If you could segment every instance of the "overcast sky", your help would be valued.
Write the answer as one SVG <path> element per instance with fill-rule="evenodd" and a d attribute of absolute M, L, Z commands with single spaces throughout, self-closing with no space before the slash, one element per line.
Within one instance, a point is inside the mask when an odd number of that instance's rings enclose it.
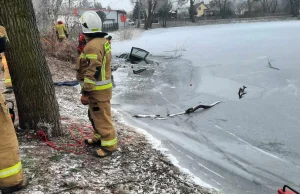
<path fill-rule="evenodd" d="M 102 6 L 106 8 L 108 5 L 113 9 L 119 10 L 132 11 L 133 7 L 133 4 L 131 4 L 130 0 L 96 0 L 96 2 L 100 2 L 102 5 Z M 90 0 L 90 2 L 93 2 L 93 0 Z"/>
<path fill-rule="evenodd" d="M 109 5 L 112 9 L 117 10 L 124 10 L 128 12 L 132 11 L 134 6 L 131 2 L 130 0 L 95 0 L 96 2 L 100 2 L 104 8 L 107 8 L 108 6 Z M 195 3 L 199 3 L 203 1 L 206 3 L 209 3 L 209 0 L 196 0 Z M 178 3 L 173 3 L 173 8 L 174 10 L 177 9 L 177 4 Z M 80 0 L 70 0 L 76 4 Z M 185 7 L 189 6 L 189 1 L 185 1 L 187 2 L 185 6 L 182 7 Z M 66 0 L 63 0 L 63 2 L 67 4 L 70 1 Z M 93 3 L 95 1 L 93 0 L 89 0 L 89 2 Z M 175 2 L 175 0 L 173 1 Z"/>

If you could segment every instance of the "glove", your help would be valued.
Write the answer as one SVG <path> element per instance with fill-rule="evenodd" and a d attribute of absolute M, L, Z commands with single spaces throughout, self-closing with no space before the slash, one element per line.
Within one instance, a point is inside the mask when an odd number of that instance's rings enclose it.
<path fill-rule="evenodd" d="M 82 95 L 80 101 L 81 99 L 81 103 L 84 105 L 88 105 L 89 103 L 88 96 L 86 96 Z"/>

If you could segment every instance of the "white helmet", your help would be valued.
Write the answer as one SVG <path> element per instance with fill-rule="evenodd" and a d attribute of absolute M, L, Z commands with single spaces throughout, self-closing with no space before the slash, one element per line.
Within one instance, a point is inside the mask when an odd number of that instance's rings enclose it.
<path fill-rule="evenodd" d="M 93 33 L 102 32 L 102 21 L 99 15 L 94 11 L 87 11 L 83 13 L 79 20 L 80 20 L 81 26 L 82 24 L 82 29 L 83 33 Z"/>

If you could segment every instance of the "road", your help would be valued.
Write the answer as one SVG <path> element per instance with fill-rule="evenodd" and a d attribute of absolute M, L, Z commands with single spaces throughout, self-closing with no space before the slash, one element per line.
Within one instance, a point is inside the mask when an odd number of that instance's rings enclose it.
<path fill-rule="evenodd" d="M 115 84 L 113 104 L 127 115 L 126 121 L 133 125 L 145 129 L 156 138 L 162 141 L 162 145 L 167 148 L 169 153 L 176 157 L 180 166 L 188 169 L 195 175 L 205 182 L 227 193 L 235 194 L 246 193 L 276 193 L 277 189 L 285 184 L 300 188 L 300 147 L 299 143 L 300 133 L 299 127 L 300 119 L 300 110 L 299 95 L 300 77 L 299 54 L 300 46 L 298 42 L 300 27 L 300 22 L 296 21 L 284 22 L 237 24 L 162 29 L 152 30 L 131 41 L 115 43 L 113 47 L 116 53 L 128 52 L 132 46 L 141 47 L 154 55 L 149 57 L 154 63 L 147 65 L 147 71 L 137 75 L 132 73 L 132 69 L 140 69 L 140 65 L 129 65 L 120 60 L 114 61 L 123 65 L 114 73 Z M 192 114 L 179 116 L 165 120 L 131 118 L 135 114 L 156 114 L 165 115 L 182 111 L 201 102 L 209 104 L 221 99 L 222 103 L 208 110 L 199 110 Z M 241 100 L 238 96 L 238 91 L 244 84 L 247 88 L 246 93 Z M 269 62 L 273 66 L 280 70 L 273 69 L 269 67 Z"/>

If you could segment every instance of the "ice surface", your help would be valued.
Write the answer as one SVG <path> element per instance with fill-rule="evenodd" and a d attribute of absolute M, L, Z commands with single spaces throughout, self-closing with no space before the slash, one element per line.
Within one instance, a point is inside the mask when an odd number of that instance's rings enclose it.
<path fill-rule="evenodd" d="M 218 100 L 225 102 L 209 110 L 199 111 L 189 116 L 182 116 L 162 121 L 152 120 L 144 120 L 134 123 L 141 126 L 140 122 L 146 122 L 142 126 L 155 137 L 162 141 L 162 145 L 168 148 L 170 153 L 174 155 L 181 166 L 188 169 L 207 183 L 229 193 L 273 193 L 284 184 L 290 184 L 299 188 L 300 172 L 299 166 L 300 156 L 299 138 L 300 110 L 299 95 L 300 77 L 299 54 L 300 46 L 299 41 L 300 21 L 285 21 L 281 22 L 236 24 L 173 28 L 149 30 L 133 40 L 113 43 L 113 54 L 119 54 L 130 51 L 131 47 L 139 47 L 148 51 L 156 58 L 159 64 L 155 67 L 151 66 L 155 71 L 153 75 L 148 76 L 133 75 L 130 68 L 121 68 L 115 74 L 116 79 L 115 100 L 119 102 L 123 110 L 131 114 L 158 114 L 162 115 L 181 111 L 200 102 L 211 103 Z M 247 86 L 246 93 L 243 99 L 238 99 L 238 89 L 244 85 Z M 268 61 L 279 70 L 269 68 Z M 222 178 L 206 169 L 209 169 L 226 179 Z M 199 167 L 198 162 L 207 168 Z"/>

